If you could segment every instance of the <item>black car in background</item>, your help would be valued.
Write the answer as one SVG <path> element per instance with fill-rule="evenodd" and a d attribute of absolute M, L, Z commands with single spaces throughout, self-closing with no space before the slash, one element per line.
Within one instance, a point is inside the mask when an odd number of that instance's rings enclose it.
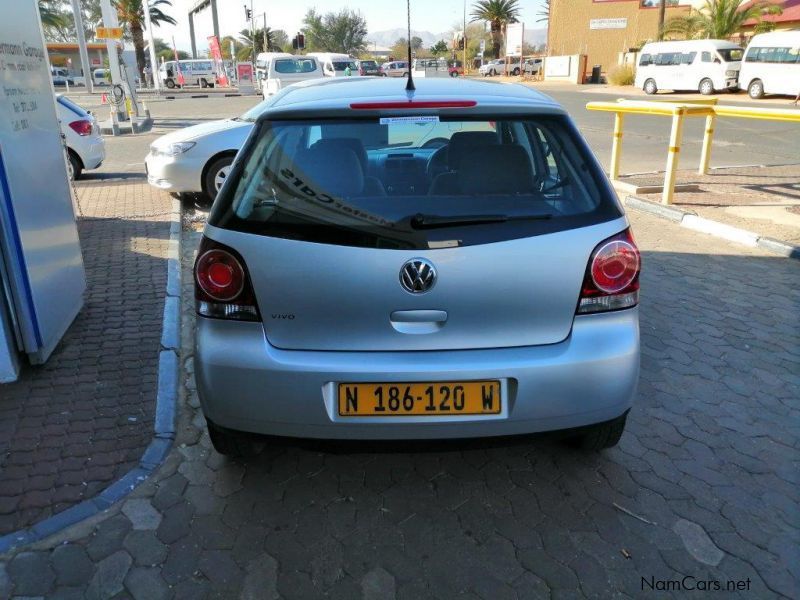
<path fill-rule="evenodd" d="M 359 74 L 363 76 L 377 76 L 381 75 L 379 66 L 376 61 L 372 60 L 362 60 L 358 62 Z"/>

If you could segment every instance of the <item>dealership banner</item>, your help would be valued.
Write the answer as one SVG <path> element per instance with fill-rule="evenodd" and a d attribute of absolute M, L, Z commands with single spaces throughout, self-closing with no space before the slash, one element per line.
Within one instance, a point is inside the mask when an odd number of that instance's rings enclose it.
<path fill-rule="evenodd" d="M 210 36 L 207 38 L 209 43 L 210 55 L 216 65 L 217 81 L 218 85 L 229 88 L 230 84 L 222 57 L 221 50 L 218 38 L 215 36 Z"/>

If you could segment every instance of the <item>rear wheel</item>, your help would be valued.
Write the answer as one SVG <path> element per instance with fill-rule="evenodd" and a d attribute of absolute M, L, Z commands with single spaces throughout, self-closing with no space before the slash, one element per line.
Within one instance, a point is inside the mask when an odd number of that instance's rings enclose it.
<path fill-rule="evenodd" d="M 452 71 L 450 74 L 450 76 L 455 78 L 458 77 L 458 72 L 456 71 Z"/>
<path fill-rule="evenodd" d="M 655 81 L 651 78 L 646 80 L 644 84 L 643 89 L 647 95 L 651 95 L 655 94 L 658 90 L 657 86 Z"/>
<path fill-rule="evenodd" d="M 712 95 L 715 91 L 712 80 L 708 78 L 704 78 L 699 85 L 699 90 L 701 94 L 706 95 Z"/>
<path fill-rule="evenodd" d="M 209 85 L 206 79 L 201 79 L 200 82 L 200 86 L 201 88 L 205 88 L 209 87 Z"/>
<path fill-rule="evenodd" d="M 210 201 L 213 202 L 222 186 L 229 175 L 234 158 L 233 156 L 223 156 L 212 163 L 207 169 L 204 182 L 205 184 L 205 192 Z"/>
<path fill-rule="evenodd" d="M 166 80 L 166 84 L 167 88 L 172 89 L 173 89 L 177 86 L 172 78 Z"/>
<path fill-rule="evenodd" d="M 748 93 L 751 98 L 756 99 L 761 99 L 764 95 L 764 90 L 762 80 L 756 79 L 749 84 L 748 89 Z"/>
<path fill-rule="evenodd" d="M 73 181 L 80 179 L 82 172 L 82 165 L 80 160 L 72 151 L 68 151 L 68 175 L 70 180 Z"/>
<path fill-rule="evenodd" d="M 211 443 L 214 448 L 219 454 L 235 458 L 240 457 L 245 458 L 255 455 L 255 450 L 254 445 L 251 439 L 244 434 L 221 428 L 207 420 L 207 426 Z"/>
<path fill-rule="evenodd" d="M 620 440 L 625 428 L 627 417 L 627 413 L 613 420 L 598 424 L 587 428 L 584 432 L 570 440 L 572 444 L 580 449 L 587 451 L 598 451 L 616 446 Z"/>
<path fill-rule="evenodd" d="M 512 73 L 514 76 L 518 76 L 520 74 L 520 70 L 519 67 L 515 67 Z"/>

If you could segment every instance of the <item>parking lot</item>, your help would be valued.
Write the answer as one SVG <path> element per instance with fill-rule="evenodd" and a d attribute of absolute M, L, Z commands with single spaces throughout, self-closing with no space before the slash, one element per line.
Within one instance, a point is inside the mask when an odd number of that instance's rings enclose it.
<path fill-rule="evenodd" d="M 193 378 L 194 306 L 191 269 L 199 236 L 191 220 L 202 225 L 205 207 L 186 202 L 182 238 L 181 374 L 177 436 L 172 451 L 161 469 L 125 499 L 92 518 L 32 546 L 5 555 L 0 563 L 0 597 L 119 598 L 477 598 L 676 597 L 734 591 L 751 598 L 800 596 L 799 420 L 800 374 L 800 263 L 690 230 L 633 210 L 628 214 L 643 257 L 641 320 L 642 362 L 638 398 L 619 447 L 589 455 L 545 436 L 441 443 L 339 444 L 290 441 L 266 445 L 247 462 L 227 460 L 210 449 Z M 240 114 L 257 98 L 213 98 L 152 102 L 156 125 L 150 134 L 107 139 L 108 161 L 76 187 L 91 220 L 79 217 L 82 238 L 114 222 L 118 232 L 111 245 L 137 264 L 139 278 L 167 271 L 164 248 L 169 234 L 161 216 L 169 205 L 168 195 L 148 188 L 141 163 L 149 145 L 157 136 L 187 125 Z M 721 122 L 715 164 L 796 164 L 800 137 L 781 124 Z M 651 171 L 662 167 L 667 124 L 649 117 L 630 123 L 623 171 Z M 610 118 L 583 111 L 588 94 L 554 89 L 550 93 L 569 108 L 599 159 L 606 164 L 611 141 Z M 127 340 L 120 336 L 125 363 L 147 365 L 159 348 L 153 339 Z M 119 312 L 97 308 L 97 331 L 119 327 Z M 694 161 L 703 132 L 686 129 L 686 161 Z M 109 359 L 98 364 L 110 379 L 117 364 Z M 74 398 L 75 405 L 92 411 L 91 399 Z M 92 253 L 104 253 L 103 238 L 95 238 Z M 93 281 L 89 294 L 99 294 L 105 283 Z M 133 301 L 125 293 L 114 300 L 120 304 Z M 151 282 L 164 286 L 161 274 Z"/>

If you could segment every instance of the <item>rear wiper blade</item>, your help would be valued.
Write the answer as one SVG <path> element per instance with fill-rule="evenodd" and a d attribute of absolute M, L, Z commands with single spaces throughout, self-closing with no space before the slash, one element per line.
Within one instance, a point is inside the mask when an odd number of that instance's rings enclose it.
<path fill-rule="evenodd" d="M 415 229 L 429 229 L 442 228 L 456 226 L 485 224 L 521 220 L 546 220 L 552 217 L 552 214 L 523 215 L 503 215 L 499 214 L 451 216 L 444 216 L 417 214 L 410 221 L 411 227 Z"/>

